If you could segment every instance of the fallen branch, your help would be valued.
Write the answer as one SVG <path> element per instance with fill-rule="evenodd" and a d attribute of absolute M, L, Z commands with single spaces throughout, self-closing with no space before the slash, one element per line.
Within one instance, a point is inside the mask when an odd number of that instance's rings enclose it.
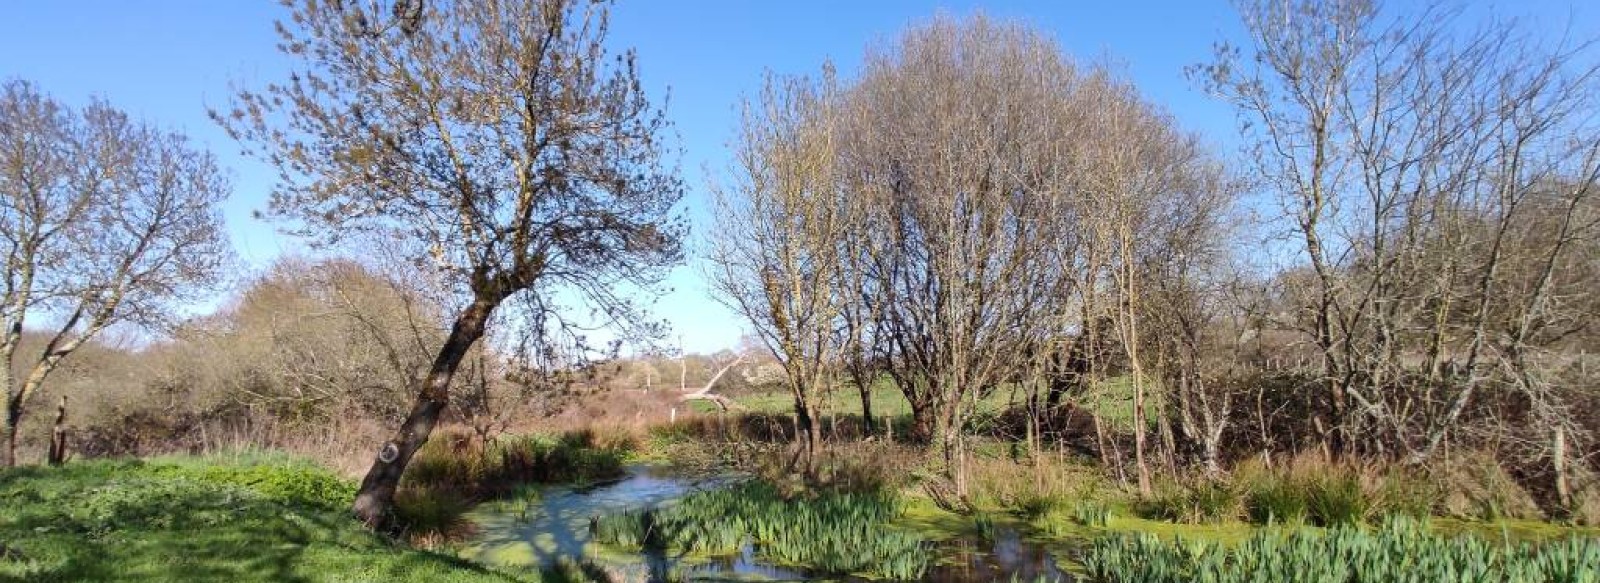
<path fill-rule="evenodd" d="M 711 393 L 716 383 L 723 375 L 743 361 L 745 356 L 741 355 L 717 371 L 705 385 L 694 391 L 683 394 L 679 397 L 678 401 L 703 400 L 714 402 L 725 412 L 731 409 L 744 409 L 741 405 L 724 396 Z"/>

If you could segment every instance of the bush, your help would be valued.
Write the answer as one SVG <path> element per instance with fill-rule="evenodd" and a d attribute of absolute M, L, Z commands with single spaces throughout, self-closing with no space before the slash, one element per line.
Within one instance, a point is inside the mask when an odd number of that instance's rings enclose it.
<path fill-rule="evenodd" d="M 1022 496 L 1016 503 L 1016 511 L 1019 516 L 1027 520 L 1033 520 L 1052 513 L 1065 506 L 1065 501 L 1053 495 L 1031 492 Z"/>
<path fill-rule="evenodd" d="M 1378 504 L 1383 514 L 1403 516 L 1420 519 L 1432 516 L 1443 500 L 1444 493 L 1440 485 L 1421 474 L 1403 469 L 1393 469 L 1384 475 L 1378 494 L 1379 500 Z"/>
<path fill-rule="evenodd" d="M 467 436 L 459 434 L 443 434 L 432 439 L 419 450 L 407 468 L 404 484 L 410 487 L 437 492 L 453 492 L 466 499 L 481 500 L 506 494 L 525 484 L 537 483 L 586 482 L 622 476 L 625 459 L 637 444 L 635 440 L 583 430 L 553 437 L 536 435 L 502 437 L 483 447 Z"/>
<path fill-rule="evenodd" d="M 1508 518 L 1537 519 L 1544 517 L 1533 498 L 1501 465 L 1493 456 L 1485 453 L 1467 453 L 1451 460 L 1434 469 L 1429 477 L 1445 489 L 1437 506 L 1449 515 L 1462 518 L 1492 521 Z"/>

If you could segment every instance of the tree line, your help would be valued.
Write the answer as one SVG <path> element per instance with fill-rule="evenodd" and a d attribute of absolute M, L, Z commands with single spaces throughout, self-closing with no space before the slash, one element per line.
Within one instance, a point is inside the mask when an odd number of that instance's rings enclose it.
<path fill-rule="evenodd" d="M 1148 99 L 1115 67 L 1070 59 L 1051 38 L 1027 25 L 982 17 L 933 19 L 867 51 L 857 74 L 774 75 L 744 104 L 727 178 L 711 186 L 718 206 L 709 274 L 719 297 L 745 317 L 784 371 L 807 467 L 821 447 L 820 394 L 853 386 L 871 427 L 871 386 L 886 377 L 911 405 L 913 436 L 938 450 L 954 492 L 963 493 L 976 402 L 1001 390 L 1025 396 L 1011 416 L 1028 446 L 1063 437 L 1064 418 L 1090 410 L 1092 450 L 1149 492 L 1154 473 L 1192 466 L 1215 476 L 1240 457 L 1318 448 L 1327 456 L 1428 463 L 1453 445 L 1494 448 L 1544 478 L 1564 504 L 1575 476 L 1598 464 L 1592 355 L 1600 149 L 1595 54 L 1589 42 L 1544 38 L 1512 21 L 1475 25 L 1451 7 L 1386 6 L 1364 0 L 1238 3 L 1248 38 L 1189 71 L 1194 82 L 1236 109 L 1244 155 L 1228 155 Z M 375 341 L 346 368 L 299 366 L 331 352 L 265 353 L 253 363 L 279 370 L 238 388 L 284 407 L 355 379 L 384 378 L 361 404 L 396 420 L 397 430 L 376 448 L 354 509 L 371 526 L 386 524 L 403 469 L 441 420 L 482 378 L 559 374 L 549 364 L 587 343 L 563 304 L 576 299 L 630 340 L 662 336 L 638 304 L 685 255 L 680 180 L 667 117 L 642 89 L 635 54 L 607 47 L 609 3 L 568 0 L 289 2 L 279 48 L 296 69 L 284 81 L 242 91 L 210 116 L 249 153 L 279 170 L 266 213 L 325 249 L 382 249 L 398 277 L 369 279 L 356 267 L 329 264 L 275 292 L 286 306 L 345 306 L 329 329 L 306 324 L 307 339 L 347 333 Z M 231 186 L 205 149 L 99 101 L 73 110 L 24 81 L 8 81 L 0 98 L 0 214 L 8 263 L 4 309 L 7 458 L 47 376 L 84 343 L 111 326 L 170 323 L 186 299 L 214 287 L 230 263 L 216 206 Z M 1115 389 L 1131 396 L 1128 436 L 1093 412 L 1093 399 Z M 524 364 L 484 363 L 483 338 L 503 329 Z M 199 322 L 183 330 L 249 345 L 249 330 Z M 18 349 L 43 329 L 36 359 Z M 366 285 L 365 301 L 337 297 Z M 227 319 L 255 318 L 243 303 Z M 344 377 L 290 379 L 310 371 Z"/>
<path fill-rule="evenodd" d="M 956 492 L 963 492 L 964 428 L 980 395 L 1019 388 L 1026 394 L 1026 438 L 1112 383 L 1131 386 L 1133 463 L 1140 492 L 1150 493 L 1153 457 L 1216 474 L 1240 455 L 1316 448 L 1328 455 L 1427 463 L 1450 443 L 1495 444 L 1525 466 L 1542 467 L 1562 505 L 1570 503 L 1572 460 L 1594 461 L 1592 347 L 1600 139 L 1596 139 L 1596 59 L 1588 43 L 1540 39 L 1511 22 L 1474 28 L 1453 9 L 1397 7 L 1355 2 L 1241 2 L 1248 37 L 1246 46 L 1220 45 L 1212 61 L 1189 70 L 1195 82 L 1235 107 L 1246 147 L 1242 159 L 1224 158 L 1111 68 L 1074 62 L 1043 34 L 1017 23 L 939 18 L 869 51 L 857 77 L 842 81 L 828 64 L 815 76 L 776 77 L 745 105 L 730 181 L 720 186 L 714 278 L 721 297 L 751 322 L 786 369 L 796 412 L 814 450 L 818 394 L 841 382 L 865 388 L 876 375 L 888 375 L 912 405 L 916 435 L 940 447 Z M 1099 417 L 1093 420 L 1102 457 L 1111 458 Z M 1269 362 L 1304 362 L 1288 371 Z"/>

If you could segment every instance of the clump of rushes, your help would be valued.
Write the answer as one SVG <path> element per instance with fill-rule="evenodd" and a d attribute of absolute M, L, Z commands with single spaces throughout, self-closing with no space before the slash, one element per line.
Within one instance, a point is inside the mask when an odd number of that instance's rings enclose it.
<path fill-rule="evenodd" d="M 1170 483 L 1163 485 L 1150 497 L 1141 501 L 1140 508 L 1143 515 L 1152 518 L 1192 524 L 1219 523 L 1237 519 L 1242 512 L 1243 498 L 1229 483 L 1218 480 L 1201 480 L 1191 484 Z"/>
<path fill-rule="evenodd" d="M 1111 519 L 1111 509 L 1106 505 L 1098 501 L 1090 500 L 1085 500 L 1073 504 L 1072 517 L 1074 521 L 1085 526 L 1096 527 L 1106 527 Z"/>
<path fill-rule="evenodd" d="M 1359 477 L 1352 472 L 1346 472 L 1329 475 L 1312 481 L 1309 486 L 1307 501 L 1308 515 L 1316 524 L 1324 526 L 1355 525 L 1363 523 L 1376 509 L 1373 499 L 1363 488 Z"/>
<path fill-rule="evenodd" d="M 652 510 L 611 514 L 593 519 L 592 528 L 596 542 L 632 548 L 649 547 L 672 551 L 715 555 L 735 553 L 749 540 L 761 556 L 778 563 L 800 565 L 828 574 L 858 574 L 895 579 L 917 579 L 927 569 L 928 546 L 919 535 L 886 525 L 904 510 L 893 494 L 874 492 L 823 492 L 810 497 L 787 498 L 766 482 L 750 481 L 730 488 L 698 492 L 668 506 Z"/>
<path fill-rule="evenodd" d="M 1307 496 L 1304 488 L 1292 480 L 1280 476 L 1268 474 L 1263 476 L 1248 487 L 1245 503 L 1246 511 L 1250 521 L 1259 524 L 1286 524 L 1295 525 L 1305 522 L 1308 511 Z"/>
<path fill-rule="evenodd" d="M 1324 531 L 1297 529 L 1286 535 L 1276 531 L 1259 531 L 1232 550 L 1220 545 L 1179 539 L 1165 540 L 1150 534 L 1097 540 L 1083 557 L 1086 571 L 1093 580 L 1114 583 L 1155 583 L 1289 581 L 1340 581 L 1362 583 L 1395 583 L 1449 581 L 1512 581 L 1520 583 L 1572 583 L 1600 581 L 1600 539 L 1576 537 L 1550 543 L 1516 545 L 1469 536 L 1451 538 L 1434 535 L 1426 521 L 1400 516 L 1388 519 L 1376 532 L 1353 526 L 1340 526 Z"/>

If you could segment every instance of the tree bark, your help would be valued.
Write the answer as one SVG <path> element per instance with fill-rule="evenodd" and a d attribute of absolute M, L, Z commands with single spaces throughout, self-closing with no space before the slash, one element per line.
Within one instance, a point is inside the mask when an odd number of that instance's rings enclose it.
<path fill-rule="evenodd" d="M 47 456 L 47 463 L 52 466 L 59 466 L 65 462 L 67 453 L 67 433 L 65 425 L 66 415 L 67 398 L 64 394 L 60 399 L 57 414 L 52 431 L 51 443 Z"/>
<path fill-rule="evenodd" d="M 858 389 L 862 406 L 863 438 L 869 437 L 875 434 L 876 426 L 871 404 L 871 395 L 872 391 L 870 383 L 857 374 L 855 379 Z"/>
<path fill-rule="evenodd" d="M 18 429 L 21 413 L 21 406 L 19 396 L 14 396 L 9 399 L 10 403 L 4 415 L 5 450 L 4 467 L 13 467 L 17 466 L 16 451 Z"/>
<path fill-rule="evenodd" d="M 446 341 L 438 353 L 422 386 L 415 404 L 393 439 L 384 442 L 359 488 L 353 506 L 355 516 L 371 528 L 380 529 L 389 526 L 395 494 L 406 467 L 413 456 L 427 441 L 448 401 L 450 382 L 472 345 L 482 337 L 488 320 L 499 301 L 492 298 L 479 297 L 458 316 Z"/>
<path fill-rule="evenodd" d="M 1552 439 L 1552 463 L 1558 500 L 1564 512 L 1571 512 L 1573 504 L 1572 490 L 1567 475 L 1567 450 L 1565 426 L 1558 421 L 1555 427 Z"/>

